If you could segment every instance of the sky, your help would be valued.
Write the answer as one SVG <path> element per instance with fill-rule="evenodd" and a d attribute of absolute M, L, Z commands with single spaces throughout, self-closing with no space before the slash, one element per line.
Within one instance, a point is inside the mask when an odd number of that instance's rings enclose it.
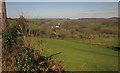
<path fill-rule="evenodd" d="M 23 15 L 27 18 L 69 18 L 73 19 L 82 18 L 104 18 L 117 17 L 118 15 L 118 2 L 8 2 L 6 3 L 7 11 L 7 16 L 11 18 L 17 18 L 21 15 Z"/>
<path fill-rule="evenodd" d="M 4 0 L 7 2 L 119 2 L 119 0 Z"/>

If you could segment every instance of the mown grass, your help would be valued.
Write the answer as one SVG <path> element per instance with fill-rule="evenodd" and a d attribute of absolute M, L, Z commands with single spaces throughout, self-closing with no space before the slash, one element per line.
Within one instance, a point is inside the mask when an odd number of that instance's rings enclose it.
<path fill-rule="evenodd" d="M 88 71 L 109 71 L 107 70 L 113 71 L 118 69 L 118 53 L 115 51 L 109 48 L 107 48 L 103 46 L 92 45 L 81 42 L 83 41 L 68 40 L 52 39 L 44 39 L 46 38 L 42 39 L 45 46 L 44 50 L 44 54 L 48 55 L 53 54 L 60 52 L 62 52 L 61 54 L 54 56 L 59 60 L 61 60 L 63 64 L 64 65 L 66 70 L 75 71 L 83 70 Z M 34 40 L 34 43 L 37 42 L 38 39 L 32 38 L 31 42 L 32 44 Z M 38 49 L 40 49 L 39 47 Z"/>

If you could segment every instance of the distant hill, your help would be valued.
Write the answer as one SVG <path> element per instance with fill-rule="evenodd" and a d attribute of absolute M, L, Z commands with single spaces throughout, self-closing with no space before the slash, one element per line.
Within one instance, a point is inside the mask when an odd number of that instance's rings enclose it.
<path fill-rule="evenodd" d="M 60 23 L 62 25 L 66 24 L 67 23 L 72 24 L 70 23 L 75 24 L 83 24 L 96 23 L 97 25 L 97 23 L 105 25 L 118 25 L 118 18 L 116 17 L 113 17 L 109 18 L 80 18 L 76 19 L 62 18 L 48 18 L 50 19 L 46 18 L 42 19 L 41 18 L 37 19 L 33 18 L 34 19 L 27 19 L 31 25 L 32 24 L 33 24 L 32 27 L 36 24 L 37 26 L 40 25 L 47 25 L 52 26 L 56 25 Z M 18 19 L 8 18 L 9 22 L 15 24 L 16 24 L 16 20 Z"/>
<path fill-rule="evenodd" d="M 112 24 L 110 25 L 114 24 L 118 24 L 118 18 L 116 17 L 113 17 L 109 18 L 79 18 L 78 20 L 82 23 L 93 23 L 91 22 L 95 23 L 94 22 L 98 23 L 107 24 Z"/>

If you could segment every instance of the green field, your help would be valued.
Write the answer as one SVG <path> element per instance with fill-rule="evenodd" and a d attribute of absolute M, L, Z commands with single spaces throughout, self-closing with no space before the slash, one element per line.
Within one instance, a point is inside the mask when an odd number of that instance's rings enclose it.
<path fill-rule="evenodd" d="M 54 54 L 59 52 L 63 52 L 60 54 L 55 56 L 58 60 L 62 61 L 63 66 L 65 66 L 65 70 L 74 71 L 84 70 L 87 71 L 114 71 L 118 69 L 118 52 L 115 51 L 109 48 L 107 48 L 103 46 L 97 46 L 84 43 L 81 41 L 68 40 L 52 39 L 42 39 L 45 46 L 44 53 L 47 55 Z M 32 43 L 33 45 L 33 43 L 37 43 L 37 39 L 33 38 Z M 36 44 L 36 48 L 38 47 Z"/>
<path fill-rule="evenodd" d="M 118 40 L 116 36 L 118 34 L 114 33 L 110 34 L 97 32 L 94 34 L 93 33 L 93 27 L 101 27 L 101 31 L 108 32 L 116 32 L 117 30 L 117 26 L 115 25 L 108 25 L 96 24 L 90 23 L 92 24 L 86 24 L 83 28 L 81 24 L 80 27 L 85 31 L 82 33 L 77 34 L 75 30 L 75 33 L 71 35 L 74 35 L 79 34 L 76 36 L 83 34 L 83 36 L 87 37 L 91 35 L 96 37 L 94 39 L 78 38 L 77 39 L 73 38 L 73 41 L 70 37 L 66 38 L 62 38 L 65 40 L 57 39 L 50 39 L 46 38 L 42 39 L 44 47 L 44 52 L 42 52 L 43 55 L 47 55 L 48 56 L 52 54 L 55 54 L 60 52 L 62 53 L 55 56 L 53 57 L 57 58 L 57 60 L 62 62 L 62 64 L 65 68 L 66 71 L 81 71 L 79 70 L 86 71 L 117 71 L 118 69 L 118 52 L 111 49 L 112 48 L 106 48 L 112 46 L 117 46 L 118 44 Z M 29 29 L 32 30 L 41 30 L 45 32 L 46 32 L 47 36 L 51 31 L 53 34 L 52 28 L 50 31 L 50 28 L 46 28 L 46 25 L 45 28 L 41 25 L 37 25 L 36 23 L 29 22 Z M 32 47 L 36 49 L 40 49 L 40 39 L 33 37 L 30 39 Z M 56 30 L 56 33 L 62 33 L 60 32 L 64 33 L 65 35 L 69 35 L 70 33 L 62 31 L 62 29 L 64 29 L 64 27 L 62 28 L 61 26 L 61 32 L 58 31 L 58 32 Z M 16 22 L 12 20 L 7 21 L 12 24 L 16 24 Z M 49 20 L 47 20 L 43 22 L 45 22 L 53 24 L 51 21 L 47 22 Z M 68 30 L 71 29 L 76 29 L 76 27 L 68 28 Z M 101 36 L 103 37 L 98 37 L 98 33 Z M 73 24 L 69 25 L 72 26 L 72 25 Z M 39 43 L 38 41 L 39 39 Z M 112 29 L 113 28 L 115 29 Z M 85 33 L 86 32 L 88 33 Z M 89 35 L 86 35 L 87 34 Z M 106 36 L 108 37 L 105 37 Z"/>

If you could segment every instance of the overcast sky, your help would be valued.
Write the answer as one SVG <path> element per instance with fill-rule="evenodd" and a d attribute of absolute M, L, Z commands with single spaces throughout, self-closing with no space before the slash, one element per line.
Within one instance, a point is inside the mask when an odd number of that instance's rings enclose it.
<path fill-rule="evenodd" d="M 18 16 L 23 15 L 28 18 L 70 18 L 74 19 L 79 18 L 102 18 L 117 17 L 118 15 L 118 3 L 116 2 L 8 2 L 6 3 L 7 9 L 7 16 L 13 18 L 20 17 Z"/>

